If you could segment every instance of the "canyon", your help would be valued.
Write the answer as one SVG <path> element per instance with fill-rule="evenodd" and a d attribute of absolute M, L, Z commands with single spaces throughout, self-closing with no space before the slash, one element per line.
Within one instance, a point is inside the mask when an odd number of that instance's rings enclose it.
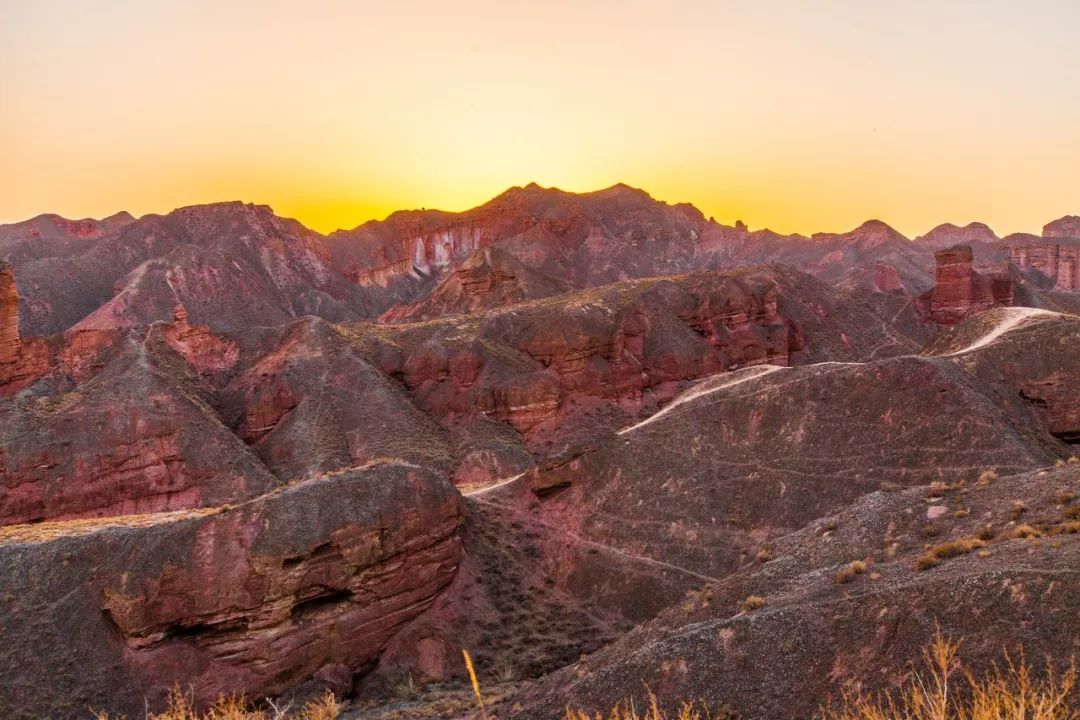
<path fill-rule="evenodd" d="M 0 228 L 0 644 L 8 671 L 0 679 L 0 714 L 13 720 L 84 718 L 88 707 L 135 717 L 182 683 L 202 706 L 224 693 L 287 700 L 329 691 L 354 702 L 359 718 L 376 708 L 410 708 L 424 718 L 468 716 L 394 695 L 403 682 L 450 688 L 465 677 L 460 651 L 468 648 L 483 679 L 504 678 L 497 717 L 554 718 L 569 704 L 598 713 L 621 701 L 647 702 L 641 677 L 664 708 L 690 697 L 753 719 L 808 717 L 853 683 L 888 688 L 937 628 L 974 640 L 964 650 L 976 667 L 995 658 L 1002 640 L 1067 658 L 1071 636 L 1053 631 L 1075 615 L 1077 444 L 1080 440 L 1079 218 L 1047 223 L 1041 235 L 998 236 L 986 224 L 941 225 L 912 240 L 876 219 L 847 232 L 791 236 L 717 223 L 689 205 L 663 203 L 625 184 L 582 195 L 528 184 L 463 213 L 409 210 L 325 236 L 259 205 L 231 202 L 182 208 L 163 215 L 70 221 L 51 214 Z M 928 547 L 974 537 L 987 550 L 920 567 Z M 848 583 L 834 579 L 853 560 L 871 569 Z"/>

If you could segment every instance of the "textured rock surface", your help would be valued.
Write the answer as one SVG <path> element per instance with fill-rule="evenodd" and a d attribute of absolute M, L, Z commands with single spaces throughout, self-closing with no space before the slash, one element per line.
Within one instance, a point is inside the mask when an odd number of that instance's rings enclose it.
<path fill-rule="evenodd" d="M 1065 238 L 1080 239 L 1080 216 L 1066 216 L 1046 224 L 1043 229 L 1043 237 L 1048 238 Z"/>
<path fill-rule="evenodd" d="M 488 247 L 475 252 L 450 274 L 422 301 L 413 305 L 396 306 L 382 317 L 384 321 L 418 320 L 430 317 L 468 313 L 523 301 L 556 295 L 573 289 L 569 282 L 548 276 L 531 269 L 509 253 L 497 247 Z"/>
<path fill-rule="evenodd" d="M 617 427 L 653 410 L 674 396 L 686 382 L 723 370 L 764 363 L 793 364 L 818 359 L 852 359 L 910 351 L 918 346 L 871 311 L 843 302 L 823 284 L 799 272 L 779 266 L 725 273 L 705 273 L 625 282 L 521 304 L 479 315 L 428 322 L 393 325 L 352 324 L 341 330 L 375 367 L 402 380 L 419 406 L 447 423 L 482 412 L 511 424 L 537 453 L 573 445 L 601 429 Z"/>
<path fill-rule="evenodd" d="M 1013 264 L 1024 271 L 1035 271 L 1054 289 L 1072 291 L 1080 289 L 1080 241 L 1058 242 L 1031 238 L 1019 242 L 1015 240 L 1009 245 L 1010 258 Z"/>
<path fill-rule="evenodd" d="M 20 357 L 21 347 L 18 319 L 19 301 L 18 291 L 15 280 L 14 268 L 10 265 L 5 263 L 0 263 L 0 367 L 16 363 Z M 0 383 L 5 379 L 0 374 Z"/>
<path fill-rule="evenodd" d="M 938 323 L 948 325 L 955 324 L 970 316 L 997 306 L 1012 305 L 1015 298 L 1014 281 L 1008 275 L 997 275 L 985 277 L 973 269 L 973 253 L 970 246 L 960 245 L 935 252 L 936 269 L 934 288 L 923 298 L 929 318 Z"/>
<path fill-rule="evenodd" d="M 888 518 L 872 523 L 881 540 L 858 534 L 840 547 L 808 543 L 803 537 L 833 536 L 826 518 L 837 512 L 862 523 L 866 498 L 902 496 L 902 489 L 934 482 L 971 484 L 988 468 L 1004 474 L 1053 464 L 1071 451 L 1054 436 L 1072 404 L 1061 393 L 1059 411 L 1023 397 L 1024 389 L 1080 383 L 1080 364 L 1063 350 L 1080 339 L 1080 320 L 1051 313 L 1035 315 L 984 345 L 968 350 L 1016 313 L 998 308 L 948 333 L 928 354 L 857 364 L 827 363 L 787 369 L 756 367 L 718 376 L 690 389 L 658 414 L 574 456 L 548 459 L 535 471 L 468 496 L 472 514 L 481 516 L 470 531 L 484 534 L 486 545 L 517 549 L 499 558 L 467 542 L 467 564 L 481 567 L 458 578 L 454 591 L 394 640 L 389 658 L 427 678 L 462 672 L 452 663 L 435 666 L 425 662 L 424 648 L 476 647 L 493 674 L 515 660 L 536 668 L 543 639 L 530 634 L 554 612 L 576 631 L 561 642 L 574 653 L 592 651 L 601 640 L 679 603 L 687 591 L 708 583 L 737 582 L 721 610 L 734 617 L 744 596 L 764 590 L 738 580 L 748 567 L 762 567 L 793 571 L 792 592 L 802 583 L 833 586 L 837 567 L 897 541 L 906 553 L 918 552 L 944 521 L 925 531 L 927 506 L 917 506 L 891 538 Z M 769 704 L 765 711 L 751 710 L 755 695 L 741 688 L 770 681 L 752 674 L 771 663 L 778 630 L 757 640 L 725 670 L 722 683 L 706 688 L 717 648 L 708 645 L 697 655 L 681 656 L 678 635 L 648 656 L 655 665 L 636 677 L 635 641 L 619 641 L 596 657 L 616 657 L 614 670 L 586 659 L 545 683 L 545 713 L 572 701 L 597 710 L 637 691 L 637 677 L 663 678 L 666 698 L 705 696 L 719 703 L 737 701 L 748 717 L 789 717 Z M 542 586 L 505 606 L 507 573 L 515 586 Z M 997 498 L 1002 526 L 1012 519 L 1012 489 Z M 682 657 L 689 663 L 686 682 L 676 673 L 669 688 L 667 668 Z M 798 651 L 812 655 L 817 624 L 810 624 Z M 828 618 L 814 599 L 801 610 L 807 620 Z M 813 673 L 807 692 L 825 692 L 828 674 Z M 942 522 L 965 504 L 945 504 L 931 515 Z M 842 629 L 824 633 L 842 654 L 847 648 Z M 492 630 L 509 624 L 521 630 L 521 638 Z M 1038 481 L 1030 489 L 1050 498 L 1055 492 Z M 812 559 L 782 553 L 805 547 Z M 1061 476 L 1076 485 L 1075 470 Z M 579 612 L 592 620 L 576 625 Z M 809 710 L 824 696 L 812 695 Z"/>
<path fill-rule="evenodd" d="M 278 482 L 236 436 L 225 427 L 171 359 L 167 348 L 157 351 L 129 338 L 122 340 L 95 375 L 74 387 L 68 387 L 67 373 L 58 370 L 55 392 L 19 395 L 0 404 L 0 524 L 50 519 L 152 512 L 207 506 L 246 499 L 273 488 Z"/>
<path fill-rule="evenodd" d="M 96 527 L 77 522 L 5 529 L 0 537 L 0 582 L 6 610 L 0 634 L 4 666 L 21 670 L 0 677 L 0 713 L 12 720 L 85 718 L 88 706 L 136 715 L 143 712 L 144 692 L 151 708 L 159 706 L 167 689 L 178 682 L 204 704 L 220 694 L 274 695 L 330 670 L 347 677 L 370 668 L 398 627 L 422 611 L 452 578 L 459 559 L 460 498 L 449 484 L 422 469 L 400 464 L 384 464 L 311 480 L 234 508 L 129 519 Z"/>
<path fill-rule="evenodd" d="M 663 706 L 670 707 L 683 698 L 696 698 L 716 708 L 726 706 L 748 720 L 810 717 L 855 682 L 870 691 L 897 686 L 920 661 L 920 652 L 937 630 L 963 641 L 962 658 L 978 673 L 1023 643 L 1027 657 L 1066 662 L 1075 650 L 1073 635 L 1060 631 L 1077 613 L 1076 594 L 1080 587 L 1080 541 L 1076 535 L 1061 535 L 1046 540 L 1008 539 L 1017 502 L 1025 504 L 1023 522 L 1050 528 L 1063 522 L 1062 496 L 1079 488 L 1073 469 L 1005 478 L 981 488 L 971 475 L 966 487 L 945 491 L 921 488 L 905 492 L 871 493 L 845 510 L 768 544 L 768 558 L 751 562 L 603 650 L 543 680 L 539 691 L 515 700 L 527 707 L 517 718 L 555 717 L 567 703 L 589 710 L 604 710 L 627 698 L 643 701 L 642 677 Z M 925 545 L 978 536 L 986 537 L 987 553 L 961 555 L 923 572 L 915 564 Z M 870 570 L 848 583 L 838 583 L 835 575 L 855 559 L 866 561 Z M 740 612 L 740 603 L 751 594 L 764 598 L 763 608 Z"/>

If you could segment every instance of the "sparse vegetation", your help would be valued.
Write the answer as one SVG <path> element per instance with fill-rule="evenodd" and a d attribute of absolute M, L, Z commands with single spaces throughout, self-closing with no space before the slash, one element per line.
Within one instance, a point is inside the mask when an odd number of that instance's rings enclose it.
<path fill-rule="evenodd" d="M 242 697 L 221 697 L 212 706 L 201 713 L 197 710 L 192 699 L 178 688 L 174 688 L 169 697 L 166 709 L 160 713 L 147 712 L 145 720 L 336 720 L 340 715 L 342 706 L 333 694 L 328 692 L 320 698 L 308 702 L 294 712 L 291 704 L 280 706 L 268 701 L 266 708 L 259 708 Z M 95 720 L 123 720 L 102 712 L 96 712 Z"/>
<path fill-rule="evenodd" d="M 611 710 L 607 716 L 599 714 L 590 714 L 579 710 L 567 709 L 564 720 L 721 720 L 732 717 L 729 712 L 723 711 L 715 714 L 711 712 L 701 703 L 689 702 L 682 703 L 674 713 L 666 713 L 661 710 L 654 695 L 650 691 L 648 707 L 639 712 L 632 703 L 625 703 L 617 706 Z"/>
<path fill-rule="evenodd" d="M 742 601 L 740 605 L 740 611 L 744 613 L 751 612 L 764 606 L 767 602 L 765 598 L 761 596 L 751 594 Z"/>
<path fill-rule="evenodd" d="M 851 562 L 836 574 L 836 582 L 841 584 L 850 582 L 867 570 L 867 563 L 862 560 L 856 560 Z"/>
<path fill-rule="evenodd" d="M 969 538 L 962 538 L 935 545 L 917 559 L 917 570 L 925 570 L 937 566 L 944 560 L 984 548 L 987 544 L 984 540 L 974 537 Z"/>
<path fill-rule="evenodd" d="M 992 482 L 998 480 L 998 474 L 993 470 L 984 470 L 979 476 L 976 483 L 977 486 L 984 487 Z"/>
<path fill-rule="evenodd" d="M 1017 660 L 1007 654 L 1002 665 L 997 665 L 984 677 L 976 677 L 961 665 L 958 654 L 961 643 L 944 638 L 939 632 L 932 643 L 923 652 L 926 671 L 913 675 L 898 692 L 874 695 L 858 692 L 848 695 L 837 709 L 827 709 L 822 712 L 824 720 L 1078 720 L 1080 716 L 1073 693 L 1077 679 L 1075 667 L 1071 664 L 1064 672 L 1058 672 L 1050 665 L 1041 673 L 1027 664 L 1021 651 Z"/>
<path fill-rule="evenodd" d="M 1020 524 L 1004 532 L 1001 537 L 1003 540 L 1020 539 L 1034 539 L 1042 536 L 1042 531 L 1028 524 Z"/>

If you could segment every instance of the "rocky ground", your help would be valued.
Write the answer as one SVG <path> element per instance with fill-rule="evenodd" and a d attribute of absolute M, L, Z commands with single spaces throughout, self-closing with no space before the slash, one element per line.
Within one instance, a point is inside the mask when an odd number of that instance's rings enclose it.
<path fill-rule="evenodd" d="M 135 717 L 181 683 L 202 703 L 222 693 L 302 699 L 328 690 L 351 699 L 351 718 L 459 718 L 476 711 L 460 650 L 469 650 L 497 717 L 558 718 L 568 703 L 594 712 L 651 690 L 663 706 L 694 698 L 752 719 L 807 717 L 848 688 L 895 686 L 936 627 L 964 640 L 964 660 L 978 669 L 1019 643 L 1040 657 L 1064 660 L 1073 655 L 1080 468 L 1072 454 L 1080 438 L 1080 332 L 1069 217 L 1048 225 L 1046 235 L 1000 238 L 984 225 L 941 226 L 912 241 L 876 220 L 847 233 L 799 237 L 718 225 L 689 206 L 663 204 L 625 185 L 581 196 L 529 185 L 466 213 L 410 212 L 324 237 L 263 207 L 229 203 L 180 209 L 168 215 L 73 222 L 50 215 L 0 229 L 0 656 L 0 716 L 86 718 L 89 706 Z"/>

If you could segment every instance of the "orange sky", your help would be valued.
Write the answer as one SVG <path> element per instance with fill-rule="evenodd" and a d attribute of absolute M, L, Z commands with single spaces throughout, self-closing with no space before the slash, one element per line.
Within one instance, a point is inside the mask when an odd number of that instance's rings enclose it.
<path fill-rule="evenodd" d="M 693 202 L 709 216 L 787 231 L 845 230 L 875 216 L 911 235 L 944 221 L 984 220 L 1001 233 L 1037 229 L 1045 222 L 1080 208 L 1080 3 L 1062 0 L 873 3 L 862 0 L 665 2 L 371 2 L 0 0 L 0 223 L 51 211 L 74 217 L 167 211 L 175 206 L 228 199 L 262 202 L 325 232 L 411 206 L 466 209 L 513 185 L 530 182 L 588 191 L 621 181 L 644 188 L 663 200 Z"/>

